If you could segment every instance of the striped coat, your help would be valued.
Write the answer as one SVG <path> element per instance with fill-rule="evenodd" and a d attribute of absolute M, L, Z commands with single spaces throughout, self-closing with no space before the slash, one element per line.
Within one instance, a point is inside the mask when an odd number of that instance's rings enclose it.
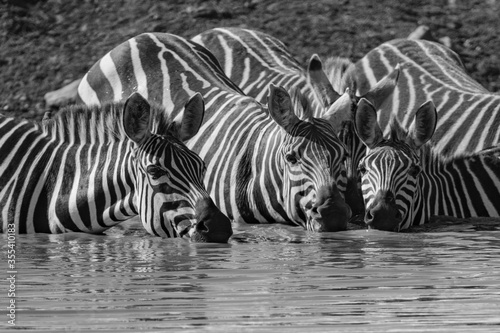
<path fill-rule="evenodd" d="M 343 162 L 346 156 L 346 149 L 331 129 L 336 110 L 334 106 L 322 118 L 314 118 L 308 104 L 300 105 L 304 118 L 300 119 L 295 116 L 290 95 L 281 88 L 273 86 L 269 87 L 269 103 L 267 108 L 242 92 L 224 73 L 215 57 L 201 45 L 170 34 L 150 33 L 139 35 L 116 47 L 91 68 L 80 84 L 79 89 L 80 98 L 88 104 L 120 100 L 133 91 L 139 91 L 150 100 L 158 102 L 169 108 L 180 110 L 187 97 L 196 92 L 201 93 L 205 101 L 206 111 L 200 132 L 188 142 L 188 146 L 203 158 L 207 166 L 205 181 L 208 190 L 221 210 L 233 219 L 250 223 L 265 223 L 276 222 L 298 224 L 310 230 L 345 230 L 350 211 L 343 198 L 346 184 L 346 177 Z"/>
<path fill-rule="evenodd" d="M 362 190 L 366 208 L 365 221 L 370 227 L 391 231 L 396 231 L 428 222 L 432 215 L 447 215 L 461 218 L 470 217 L 500 217 L 500 145 L 479 152 L 458 154 L 452 157 L 443 157 L 441 153 L 437 153 L 428 143 L 434 134 L 437 121 L 437 112 L 432 102 L 426 103 L 419 108 L 410 127 L 406 129 L 393 119 L 390 136 L 383 135 L 381 127 L 377 121 L 376 109 L 364 99 L 360 103 L 355 117 L 356 131 L 368 148 L 367 156 L 361 161 L 359 166 L 362 177 Z"/>
<path fill-rule="evenodd" d="M 45 233 L 78 232 L 99 233 L 116 224 L 138 215 L 147 231 L 154 235 L 168 237 L 187 235 L 198 241 L 227 241 L 232 232 L 230 222 L 213 204 L 202 182 L 204 167 L 203 161 L 180 141 L 190 139 L 198 130 L 203 113 L 203 104 L 198 94 L 186 106 L 186 115 L 177 121 L 170 121 L 163 109 L 152 106 L 138 94 L 134 94 L 123 104 L 105 104 L 100 107 L 70 107 L 61 111 L 58 115 L 39 124 L 7 117 L 0 116 L 0 219 L 4 231 L 23 233 L 41 232 Z"/>
<path fill-rule="evenodd" d="M 419 106 L 431 100 L 436 107 L 439 116 L 435 133 L 430 142 L 437 152 L 449 156 L 465 152 L 476 152 L 500 143 L 500 95 L 489 92 L 467 74 L 458 55 L 444 45 L 424 40 L 415 40 L 399 39 L 384 43 L 370 52 L 356 63 L 356 69 L 359 91 L 363 93 L 394 68 L 397 64 L 401 64 L 401 73 L 396 91 L 392 99 L 388 100 L 379 116 L 380 125 L 386 135 L 390 130 L 390 119 L 394 113 L 403 127 L 408 127 L 413 119 Z"/>
<path fill-rule="evenodd" d="M 333 128 L 349 151 L 350 155 L 346 160 L 348 182 L 346 194 L 346 200 L 355 214 L 363 213 L 364 208 L 359 187 L 357 168 L 359 160 L 363 157 L 365 152 L 364 145 L 359 141 L 354 132 L 351 121 L 353 112 L 360 97 L 352 95 L 357 90 L 353 76 L 354 66 L 349 60 L 341 58 L 334 58 L 328 59 L 326 64 L 328 72 L 324 72 L 322 62 L 316 54 L 312 56 L 306 70 L 299 63 L 281 41 L 267 34 L 258 31 L 231 27 L 207 30 L 191 39 L 205 46 L 214 54 L 221 64 L 226 75 L 237 84 L 245 93 L 264 103 L 267 97 L 267 88 L 270 83 L 280 85 L 289 90 L 299 90 L 310 103 L 315 116 L 319 117 L 326 112 L 333 103 L 343 104 L 342 108 L 343 112 L 339 113 Z M 370 91 L 366 91 L 363 96 L 376 105 L 380 105 L 393 91 L 397 81 L 398 70 L 391 75 L 379 81 Z M 339 100 L 340 94 L 350 88 L 351 93 L 343 95 L 348 98 Z"/>

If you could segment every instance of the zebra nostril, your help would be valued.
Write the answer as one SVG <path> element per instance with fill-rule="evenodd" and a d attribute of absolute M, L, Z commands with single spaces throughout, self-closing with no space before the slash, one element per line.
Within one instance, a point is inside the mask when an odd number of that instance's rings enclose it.
<path fill-rule="evenodd" d="M 196 225 L 196 230 L 200 232 L 208 232 L 209 230 L 205 222 L 206 221 L 199 221 Z"/>
<path fill-rule="evenodd" d="M 365 214 L 365 223 L 369 224 L 370 223 L 373 221 L 373 215 L 370 210 L 367 210 Z"/>

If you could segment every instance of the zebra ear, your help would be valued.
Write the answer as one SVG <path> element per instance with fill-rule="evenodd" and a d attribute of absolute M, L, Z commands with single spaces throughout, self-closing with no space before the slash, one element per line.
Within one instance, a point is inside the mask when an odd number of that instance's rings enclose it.
<path fill-rule="evenodd" d="M 271 118 L 281 127 L 287 132 L 290 132 L 296 123 L 300 121 L 293 111 L 291 97 L 283 87 L 278 87 L 271 83 L 269 87 L 268 107 Z"/>
<path fill-rule="evenodd" d="M 134 142 L 139 145 L 145 142 L 150 137 L 151 133 L 150 129 L 152 120 L 150 103 L 139 93 L 135 92 L 127 99 L 124 105 L 123 125 L 126 135 Z"/>
<path fill-rule="evenodd" d="M 184 111 L 179 114 L 175 119 L 174 122 L 176 125 L 180 140 L 185 141 L 189 140 L 197 134 L 202 124 L 204 116 L 205 109 L 203 97 L 200 93 L 195 93 L 189 100 L 186 104 Z"/>
<path fill-rule="evenodd" d="M 300 90 L 295 87 L 292 87 L 289 92 L 291 96 L 292 102 L 292 107 L 296 115 L 302 120 L 306 121 L 310 121 L 313 117 L 312 110 L 310 106 L 309 101 L 301 92 Z"/>
<path fill-rule="evenodd" d="M 396 87 L 399 78 L 400 68 L 399 62 L 393 71 L 382 79 L 364 95 L 362 97 L 366 98 L 374 106 L 376 110 L 379 109 L 387 98 L 392 95 Z"/>
<path fill-rule="evenodd" d="M 352 108 L 352 104 L 351 93 L 348 87 L 344 94 L 334 102 L 322 116 L 323 119 L 328 120 L 333 127 L 336 135 L 342 130 L 344 122 L 351 120 L 352 114 L 351 110 Z"/>
<path fill-rule="evenodd" d="M 334 89 L 328 78 L 323 70 L 322 62 L 317 54 L 314 54 L 309 61 L 307 70 L 307 74 L 308 80 L 314 91 L 316 95 L 322 102 L 325 108 L 333 104 L 340 96 Z"/>
<path fill-rule="evenodd" d="M 376 110 L 372 104 L 367 100 L 362 97 L 358 104 L 357 109 L 355 113 L 354 120 L 355 129 L 358 136 L 368 148 L 372 149 L 379 143 L 383 140 L 383 134 L 381 130 L 377 121 L 377 115 Z"/>
<path fill-rule="evenodd" d="M 435 131 L 436 126 L 437 122 L 437 112 L 435 107 L 432 101 L 428 101 L 421 105 L 416 114 L 413 122 L 410 127 L 407 142 L 410 146 L 416 149 L 420 148 L 423 145 L 431 139 Z"/>

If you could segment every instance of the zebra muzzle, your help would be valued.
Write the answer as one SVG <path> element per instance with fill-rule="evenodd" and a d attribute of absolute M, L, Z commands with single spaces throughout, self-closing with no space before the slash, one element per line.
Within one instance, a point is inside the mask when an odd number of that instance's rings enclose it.
<path fill-rule="evenodd" d="M 196 212 L 196 224 L 193 232 L 190 239 L 197 242 L 203 242 L 226 243 L 232 235 L 232 229 L 231 222 L 217 207 L 210 198 L 203 198 L 197 202 L 195 210 Z"/>
<path fill-rule="evenodd" d="M 382 192 L 377 193 L 374 203 L 365 213 L 365 222 L 369 229 L 370 228 L 387 231 L 398 231 L 402 220 L 402 216 L 395 202 L 394 197 L 390 191 Z"/>
<path fill-rule="evenodd" d="M 308 213 L 308 223 L 311 228 L 308 229 L 319 232 L 331 232 L 347 230 L 347 223 L 351 216 L 351 209 L 345 202 L 340 193 L 335 185 L 330 185 L 326 186 L 322 186 L 317 193 L 317 199 L 315 203 Z"/>

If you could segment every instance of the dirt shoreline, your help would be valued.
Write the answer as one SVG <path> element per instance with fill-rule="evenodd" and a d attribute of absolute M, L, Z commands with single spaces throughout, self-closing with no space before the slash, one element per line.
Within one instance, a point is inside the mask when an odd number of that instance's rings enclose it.
<path fill-rule="evenodd" d="M 295 0 L 284 2 L 257 0 L 235 2 L 227 0 L 215 1 L 175 1 L 157 2 L 74 0 L 9 0 L 0 4 L 0 85 L 0 112 L 4 114 L 39 119 L 48 108 L 43 98 L 46 93 L 58 89 L 83 76 L 96 61 L 116 45 L 142 32 L 153 31 L 169 32 L 190 38 L 207 29 L 224 26 L 238 26 L 264 31 L 282 40 L 304 66 L 312 53 L 317 53 L 324 58 L 332 55 L 348 57 L 354 62 L 382 42 L 396 38 L 405 38 L 421 25 L 427 25 L 435 38 L 448 37 L 452 47 L 461 57 L 470 75 L 492 92 L 500 91 L 500 3 L 494 0 L 455 1 L 451 0 L 435 1 L 376 1 L 365 0 L 355 1 L 341 0 L 308 2 Z"/>

